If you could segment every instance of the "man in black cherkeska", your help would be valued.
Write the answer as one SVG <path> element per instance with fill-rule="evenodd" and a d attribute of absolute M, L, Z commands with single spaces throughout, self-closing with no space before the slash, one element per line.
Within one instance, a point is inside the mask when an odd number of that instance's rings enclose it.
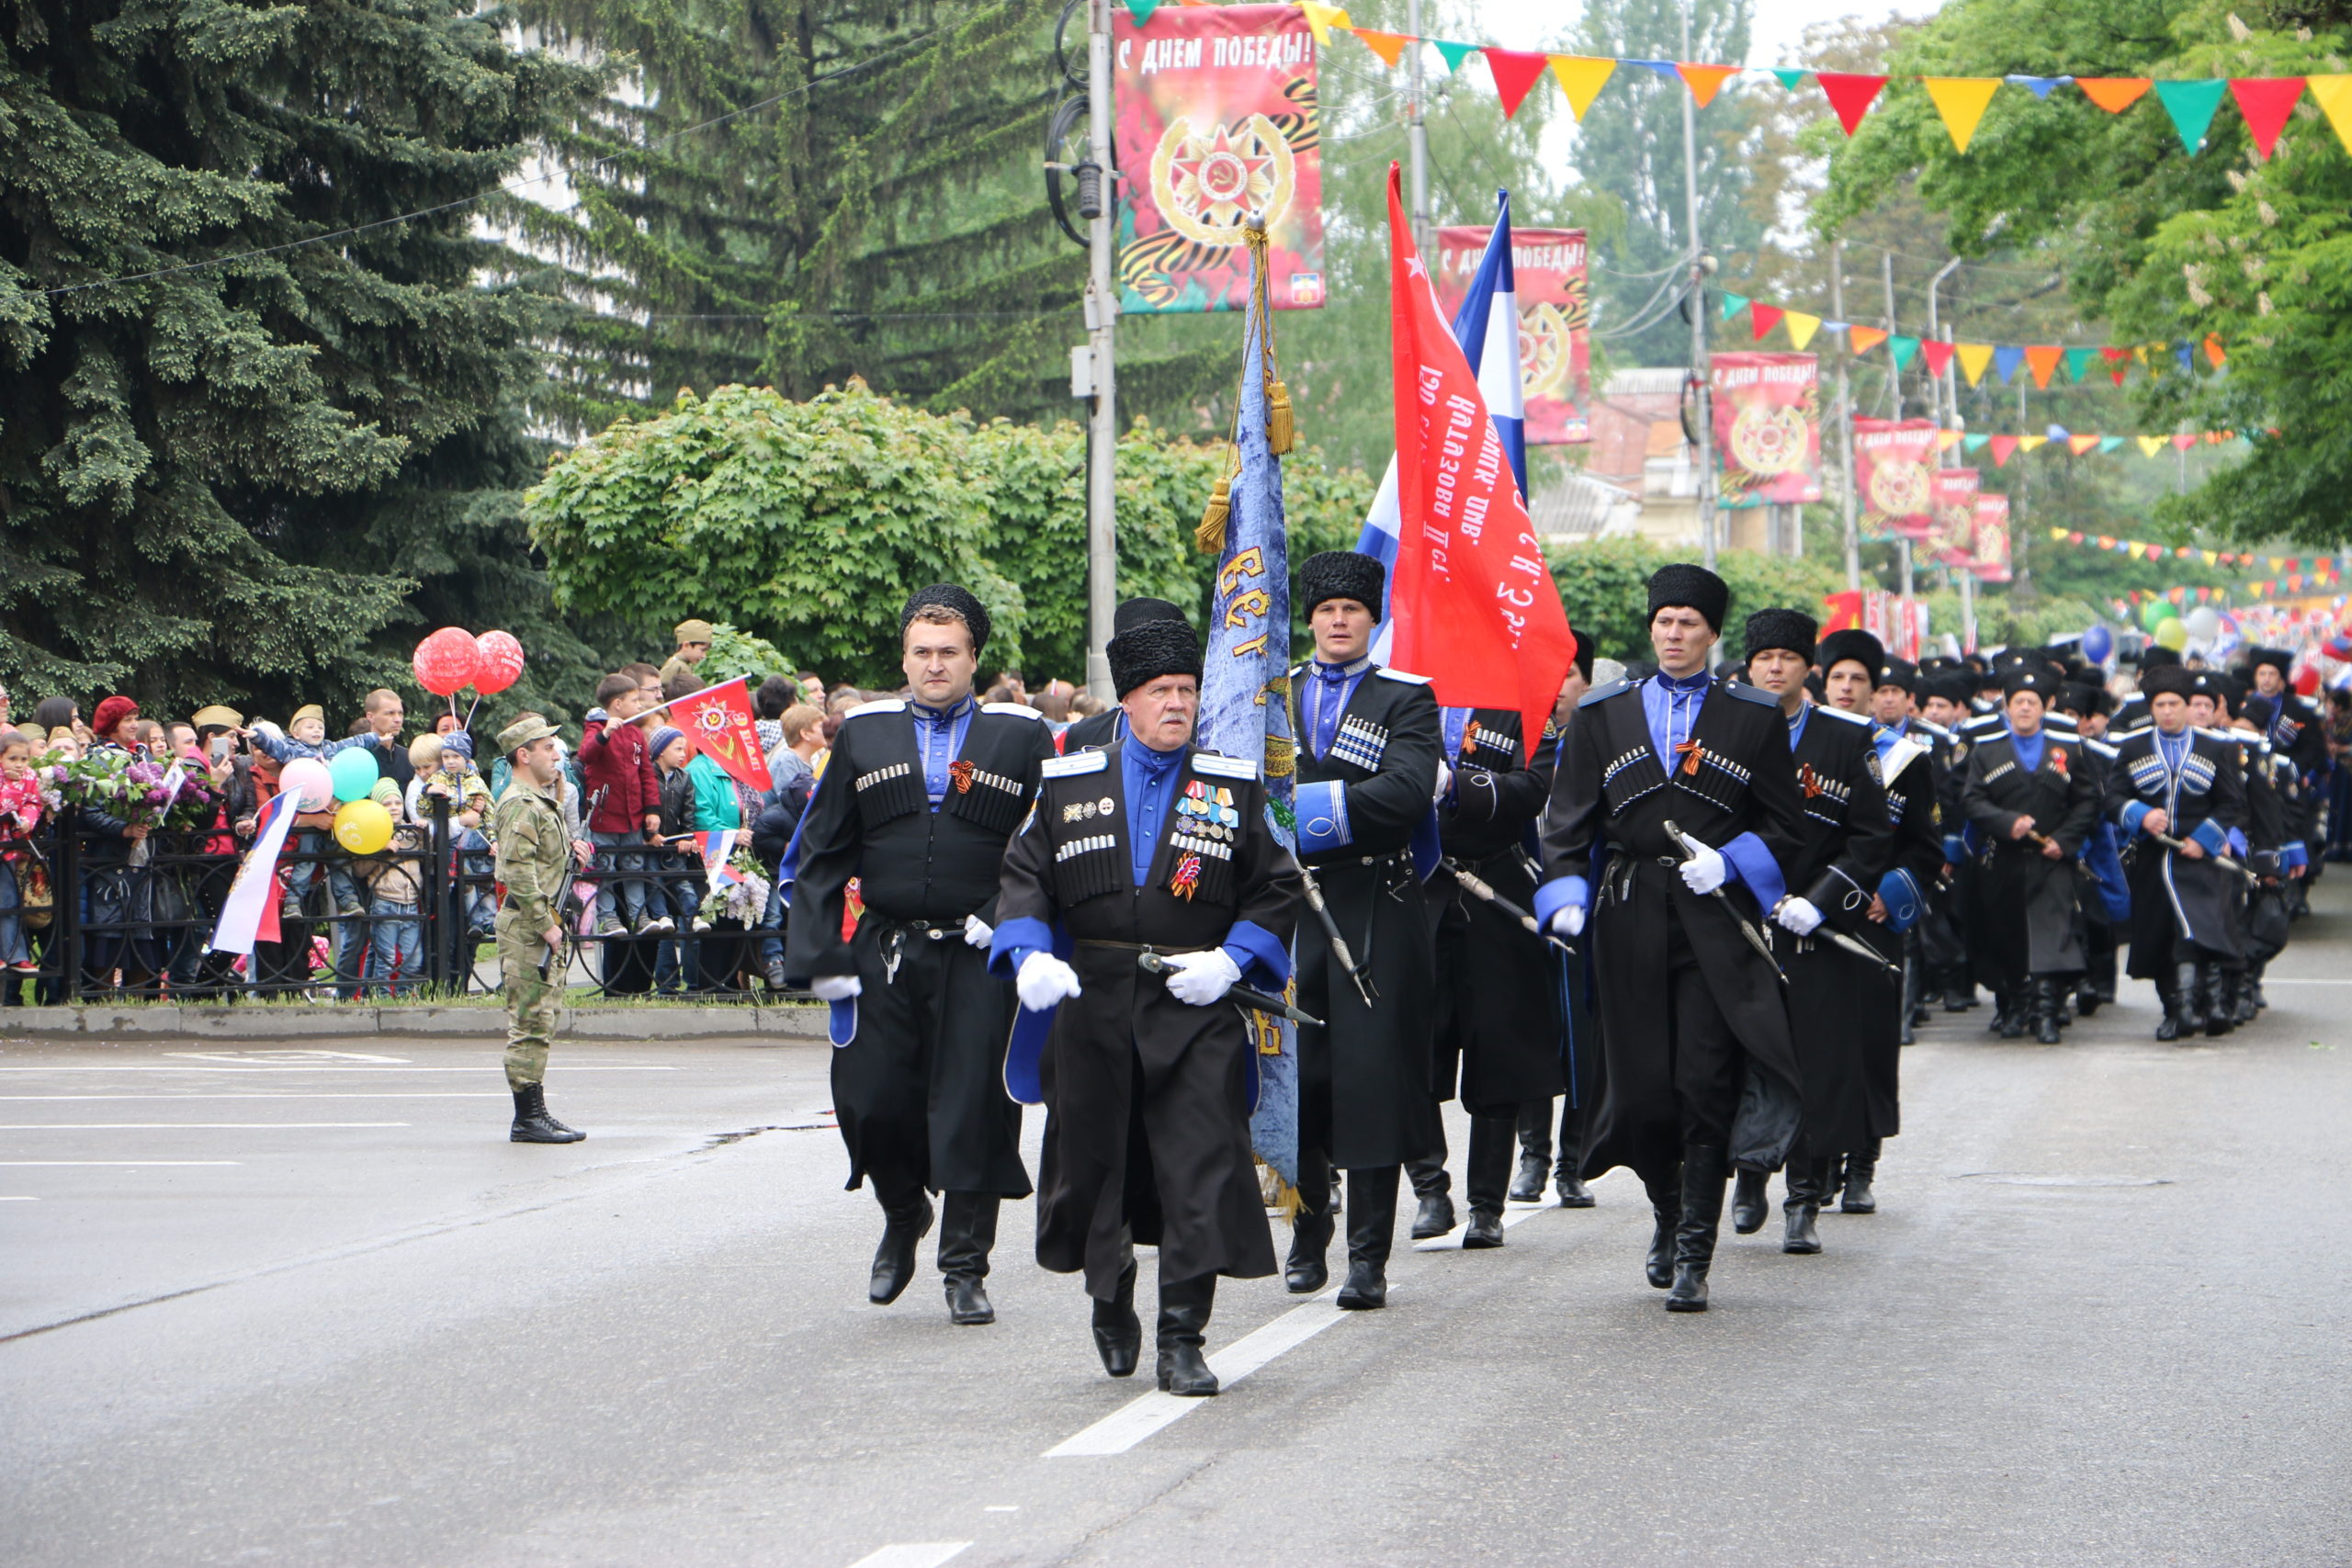
<path fill-rule="evenodd" d="M 1236 983 L 1279 994 L 1288 975 L 1299 884 L 1295 859 L 1272 837 L 1258 764 L 1202 750 L 1193 743 L 1204 659 L 1189 624 L 1168 616 L 1136 619 L 1106 649 L 1126 723 L 1111 745 L 1047 761 L 1037 810 L 1006 852 L 992 962 L 1032 1011 L 1057 1008 L 1037 1066 L 1038 1089 L 1048 1111 L 1040 1173 L 1037 1258 L 1047 1269 L 1085 1274 L 1098 1352 L 1112 1377 L 1131 1375 L 1140 1356 L 1134 1246 L 1159 1247 L 1158 1386 L 1188 1397 L 1218 1393 L 1202 1352 L 1217 1277 L 1265 1278 L 1276 1266 L 1248 1132 L 1254 1046 L 1243 1013 L 1226 998 Z M 1140 967 L 1147 952 L 1166 959 L 1160 974 Z"/>
<path fill-rule="evenodd" d="M 995 1316 L 984 1287 L 1001 1200 L 1032 1190 L 1019 1152 L 1020 1108 L 1004 1094 L 1002 1069 L 1014 1004 L 1012 986 L 988 975 L 987 959 L 1005 843 L 1028 813 L 1054 740 L 1036 711 L 1016 704 L 977 704 L 971 688 L 990 621 L 970 592 L 944 583 L 918 591 L 901 611 L 902 665 L 913 697 L 869 703 L 846 715 L 803 823 L 785 969 L 836 1008 L 831 1081 L 853 1190 L 870 1178 L 887 1223 L 870 1275 L 869 1298 L 879 1305 L 895 1301 L 914 1277 L 917 1245 L 934 1219 L 926 1190 L 945 1194 L 939 1253 L 952 1322 L 984 1325 Z M 847 886 L 856 878 L 864 909 L 853 937 L 843 939 Z"/>
<path fill-rule="evenodd" d="M 1708 1276 L 1730 1167 L 1770 1171 L 1784 1160 L 1802 1115 L 1801 1082 L 1777 967 L 1761 927 L 1787 896 L 1781 867 L 1799 859 L 1804 835 L 1800 799 L 1778 701 L 1767 692 L 1715 682 L 1707 668 L 1730 598 L 1723 580 L 1696 565 L 1663 567 L 1649 581 L 1650 635 L 1659 671 L 1643 682 L 1616 682 L 1586 694 L 1571 725 L 1545 822 L 1536 914 L 1566 939 L 1592 928 L 1605 1078 L 1583 1165 L 1588 1179 L 1622 1163 L 1636 1170 L 1649 1194 L 1657 1221 L 1645 1272 L 1677 1313 L 1706 1310 Z"/>
<path fill-rule="evenodd" d="M 1292 1292 L 1317 1292 L 1327 1280 L 1326 1249 L 1332 1235 L 1331 1167 L 1347 1170 L 1349 1272 L 1336 1303 L 1351 1311 L 1384 1307 L 1400 1166 L 1443 1149 L 1432 1085 L 1433 937 L 1421 881 L 1408 847 L 1447 781 L 1437 706 L 1425 677 L 1377 666 L 1368 653 L 1382 605 L 1385 569 L 1372 556 L 1338 550 L 1311 557 L 1301 570 L 1294 603 L 1306 612 L 1316 644 L 1315 659 L 1290 671 L 1297 745 L 1295 799 L 1299 856 L 1333 923 L 1308 915 L 1299 944 L 1299 1008 L 1326 1023 L 1300 1026 L 1300 1200 L 1285 1280 Z M 1336 954 L 1334 931 L 1356 971 Z"/>

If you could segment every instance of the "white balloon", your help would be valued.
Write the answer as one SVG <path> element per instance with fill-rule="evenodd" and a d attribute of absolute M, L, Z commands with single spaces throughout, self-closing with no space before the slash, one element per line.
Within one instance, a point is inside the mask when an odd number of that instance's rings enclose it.
<path fill-rule="evenodd" d="M 2185 624 L 2192 637 L 2199 639 L 2211 639 L 2220 628 L 2220 616 L 2218 612 L 2211 606 L 2201 606 L 2188 614 Z"/>

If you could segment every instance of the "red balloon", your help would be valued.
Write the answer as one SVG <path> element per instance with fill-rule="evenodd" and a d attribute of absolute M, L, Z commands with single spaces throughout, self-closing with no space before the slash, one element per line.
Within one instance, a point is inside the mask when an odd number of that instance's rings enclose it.
<path fill-rule="evenodd" d="M 2315 695 L 2320 686 L 2320 674 L 2316 665 L 2306 665 L 2294 677 L 2293 687 L 2301 697 L 2310 698 Z"/>
<path fill-rule="evenodd" d="M 433 633 L 421 641 L 413 656 L 413 669 L 421 686 L 436 695 L 450 696 L 474 680 L 481 656 L 474 637 L 458 627 L 446 627 Z"/>
<path fill-rule="evenodd" d="M 471 682 L 481 695 L 494 694 L 509 688 L 519 679 L 526 663 L 525 651 L 517 639 L 503 630 L 493 630 L 481 635 L 475 641 L 479 661 Z"/>

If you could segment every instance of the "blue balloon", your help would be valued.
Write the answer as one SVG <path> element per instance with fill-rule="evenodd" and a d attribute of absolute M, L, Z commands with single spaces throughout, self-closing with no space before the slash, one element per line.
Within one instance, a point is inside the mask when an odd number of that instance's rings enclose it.
<path fill-rule="evenodd" d="M 2095 624 L 2084 633 L 2081 641 L 2081 651 L 2086 660 L 2094 663 L 2104 663 L 2114 652 L 2114 640 L 2111 631 L 2103 624 Z"/>

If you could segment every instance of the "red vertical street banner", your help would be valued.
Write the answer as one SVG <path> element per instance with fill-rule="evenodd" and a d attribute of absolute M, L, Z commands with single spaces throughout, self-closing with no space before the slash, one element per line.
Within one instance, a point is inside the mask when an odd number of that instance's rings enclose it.
<path fill-rule="evenodd" d="M 1854 422 L 1854 451 L 1860 533 L 1864 539 L 1926 538 L 1932 533 L 1932 477 L 1938 426 L 1930 420 L 1892 421 L 1858 417 Z"/>
<path fill-rule="evenodd" d="M 692 694 L 670 704 L 671 721 L 684 731 L 695 750 L 710 758 L 743 786 L 763 793 L 774 788 L 773 778 L 759 742 L 746 676 Z"/>
<path fill-rule="evenodd" d="M 1263 214 L 1269 232 L 1268 294 L 1274 309 L 1319 308 L 1326 297 L 1317 134 L 1317 45 L 1304 13 L 1294 5 L 1162 6 L 1138 24 L 1127 6 L 1113 6 L 1116 161 L 1127 178 L 1121 191 L 1118 268 L 1123 312 L 1175 312 L 1241 310 L 1250 293 L 1252 269 L 1242 230 L 1252 214 Z"/>
<path fill-rule="evenodd" d="M 1521 714 L 1525 735 L 1541 735 L 1575 651 L 1567 617 L 1476 378 L 1446 321 L 1404 215 L 1398 167 L 1392 163 L 1388 184 L 1391 250 L 1393 402 L 1400 527 L 1390 595 L 1394 663 L 1402 670 L 1426 675 L 1441 705 L 1503 707 Z"/>
<path fill-rule="evenodd" d="M 1973 559 L 1973 544 L 1981 475 L 1975 468 L 1939 468 L 1931 471 L 1931 498 L 1935 528 L 1924 542 L 1930 559 L 1948 565 L 1967 567 Z"/>
<path fill-rule="evenodd" d="M 1819 633 L 1823 635 L 1843 630 L 1862 628 L 1865 611 L 1865 592 L 1858 589 L 1826 594 L 1822 601 L 1824 614 L 1819 619 Z"/>
<path fill-rule="evenodd" d="M 1512 261 L 1515 296 L 1519 308 L 1525 442 L 1528 446 L 1584 444 L 1589 440 L 1587 411 L 1590 404 L 1587 239 L 1582 230 L 1514 228 Z M 1441 308 L 1450 321 L 1460 308 L 1489 240 L 1492 226 L 1451 226 L 1439 229 L 1440 255 L 1436 287 Z"/>
<path fill-rule="evenodd" d="M 1731 509 L 1819 501 L 1820 439 L 1817 359 L 1811 354 L 1737 352 L 1712 355 L 1713 444 L 1721 465 L 1718 504 Z"/>
<path fill-rule="evenodd" d="M 1981 494 L 1976 498 L 1971 565 L 1974 576 L 1983 582 L 2008 582 L 2011 577 L 2010 551 L 2009 498 L 2004 494 Z"/>

